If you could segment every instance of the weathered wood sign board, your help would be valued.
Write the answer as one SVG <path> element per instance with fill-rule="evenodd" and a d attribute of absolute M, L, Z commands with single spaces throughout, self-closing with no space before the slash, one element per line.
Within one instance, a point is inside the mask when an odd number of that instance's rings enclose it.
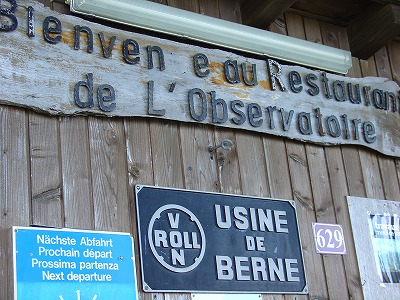
<path fill-rule="evenodd" d="M 44 7 L 35 1 L 20 1 L 10 0 L 11 6 L 1 11 L 0 50 L 0 103 L 25 107 L 55 115 L 82 115 L 89 114 L 127 117 L 152 117 L 187 122 L 211 124 L 218 126 L 249 130 L 304 141 L 327 145 L 334 144 L 349 144 L 362 145 L 391 156 L 400 156 L 400 135 L 398 129 L 400 122 L 399 87 L 395 82 L 382 78 L 349 78 L 296 66 L 286 66 L 272 60 L 261 60 L 249 58 L 224 51 L 193 46 L 103 26 L 74 17 L 60 14 Z"/>

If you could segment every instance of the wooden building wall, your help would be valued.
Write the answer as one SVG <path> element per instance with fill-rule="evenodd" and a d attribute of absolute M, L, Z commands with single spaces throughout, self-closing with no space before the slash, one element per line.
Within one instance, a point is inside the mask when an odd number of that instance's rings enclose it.
<path fill-rule="evenodd" d="M 400 160 L 364 148 L 352 146 L 338 146 L 324 147 L 256 133 L 205 126 L 138 118 L 72 117 L 53 117 L 14 107 L 0 106 L 0 228 L 9 228 L 14 225 L 36 225 L 130 232 L 136 238 L 134 184 L 144 184 L 206 191 L 292 199 L 296 200 L 309 291 L 309 295 L 264 295 L 262 299 L 363 299 L 362 291 L 345 195 L 382 199 L 400 200 L 399 180 L 400 174 Z M 349 48 L 346 30 L 340 27 L 286 12 L 268 30 L 344 49 Z M 352 77 L 381 76 L 400 82 L 400 42 L 394 40 L 368 60 L 353 59 L 353 67 L 348 74 Z M 343 224 L 348 254 L 343 256 L 316 254 L 311 223 L 316 221 Z M 231 21 L 240 22 L 240 6 L 236 1 L 226 0 L 164 0 L 159 2 Z M 190 299 L 189 294 L 149 294 L 141 292 L 139 298 L 149 300 Z M 208 147 L 224 139 L 235 141 L 233 151 L 218 150 L 216 155 L 210 155 Z M 55 1 L 41 0 L 44 4 L 62 12 L 68 13 L 68 6 Z"/>

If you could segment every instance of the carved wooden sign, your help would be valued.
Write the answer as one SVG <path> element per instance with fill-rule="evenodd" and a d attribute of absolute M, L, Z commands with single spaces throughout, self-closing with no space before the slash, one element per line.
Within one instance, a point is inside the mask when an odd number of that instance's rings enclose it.
<path fill-rule="evenodd" d="M 152 117 L 187 122 L 200 123 L 253 131 L 326 145 L 341 144 L 351 144 L 369 147 L 387 155 L 400 156 L 400 136 L 398 128 L 400 123 L 399 85 L 382 77 L 350 78 L 294 66 L 283 65 L 273 60 L 254 59 L 219 50 L 184 44 L 95 24 L 76 17 L 60 14 L 30 0 L 8 0 L 1 3 L 0 42 L 0 103 L 25 107 L 54 115 L 99 115 L 111 117 Z"/>

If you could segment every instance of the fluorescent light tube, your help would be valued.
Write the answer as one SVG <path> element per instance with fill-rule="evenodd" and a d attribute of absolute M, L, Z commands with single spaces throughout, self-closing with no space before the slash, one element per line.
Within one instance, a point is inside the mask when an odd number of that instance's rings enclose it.
<path fill-rule="evenodd" d="M 337 73 L 346 74 L 352 65 L 351 53 L 347 51 L 266 31 L 236 23 L 223 20 L 187 11 L 145 0 L 70 0 L 70 8 L 72 12 L 99 18 L 124 24 L 203 42 L 210 44 L 268 57 L 297 64 Z"/>

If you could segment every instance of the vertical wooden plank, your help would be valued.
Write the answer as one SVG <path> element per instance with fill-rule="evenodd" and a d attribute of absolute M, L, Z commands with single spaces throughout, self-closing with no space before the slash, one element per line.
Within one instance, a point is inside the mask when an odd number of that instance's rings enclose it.
<path fill-rule="evenodd" d="M 310 171 L 310 175 L 314 201 L 317 222 L 335 224 L 337 223 L 332 193 L 331 189 L 326 161 L 325 149 L 320 146 L 309 145 L 306 145 L 307 157 Z M 334 299 L 345 299 L 349 297 L 348 291 L 342 287 L 347 286 L 346 275 L 343 263 L 343 258 L 339 255 L 325 255 L 323 258 L 328 288 L 329 298 Z M 308 21 L 305 27 L 305 32 L 308 39 L 322 41 L 320 23 Z M 329 30 L 329 36 L 337 36 L 333 30 Z M 328 31 L 326 25 L 324 30 Z"/>
<path fill-rule="evenodd" d="M 299 229 L 302 234 L 303 251 L 307 272 L 309 287 L 309 298 L 317 297 L 328 298 L 330 290 L 328 292 L 327 280 L 331 279 L 330 274 L 325 274 L 324 269 L 324 262 L 321 257 L 315 250 L 313 233 L 311 224 L 316 221 L 314 203 L 317 199 L 313 198 L 311 177 L 310 170 L 307 160 L 307 153 L 304 146 L 296 142 L 286 142 L 289 159 L 289 165 L 294 193 L 295 199 L 298 204 L 299 224 Z M 288 35 L 302 39 L 306 38 L 303 21 L 302 17 L 289 13 L 285 13 Z"/>
<path fill-rule="evenodd" d="M 154 184 L 157 186 L 181 188 L 184 188 L 183 170 L 182 159 L 181 144 L 179 132 L 179 127 L 177 123 L 160 120 L 150 120 L 150 130 L 151 146 L 153 158 L 154 178 Z M 153 298 L 151 299 L 162 299 L 163 296 L 165 300 L 177 297 L 183 300 L 190 300 L 190 294 L 178 294 L 174 293 L 161 295 L 163 294 L 151 294 Z"/>
<path fill-rule="evenodd" d="M 344 163 L 348 187 L 349 191 L 349 195 L 357 196 L 361 197 L 365 197 L 366 193 L 365 189 L 363 176 L 361 166 L 361 160 L 359 152 L 357 147 L 353 146 L 346 146 L 342 148 L 342 155 Z M 361 78 L 362 76 L 360 61 L 354 57 L 352 60 L 353 66 L 349 71 L 348 76 Z M 339 35 L 338 44 L 337 46 L 342 49 L 349 50 L 349 46 L 347 36 L 343 34 L 344 35 Z"/>
<path fill-rule="evenodd" d="M 209 153 L 208 148 L 209 146 L 213 146 L 215 142 L 214 139 L 213 129 L 209 126 L 181 124 L 180 129 L 183 161 L 185 180 L 185 186 L 189 189 L 213 191 L 219 191 L 219 186 L 217 172 L 217 165 L 215 153 Z M 210 16 L 219 17 L 218 0 L 199 0 L 199 6 L 197 12 Z"/>
<path fill-rule="evenodd" d="M 182 124 L 180 128 L 183 162 L 185 178 L 185 184 L 186 188 L 214 191 L 220 191 L 222 186 L 222 191 L 227 192 L 231 189 L 224 189 L 227 185 L 225 180 L 227 175 L 221 173 L 230 168 L 225 168 L 226 165 L 231 165 L 224 159 L 231 159 L 226 157 L 225 150 L 219 149 L 211 154 L 208 150 L 208 146 L 213 146 L 221 142 L 218 136 L 214 138 L 213 129 L 207 125 L 207 127 Z M 218 1 L 209 1 L 199 0 L 199 6 L 200 12 L 207 15 L 219 18 Z M 165 300 L 190 300 L 190 294 L 185 295 L 179 294 L 165 294 Z M 219 173 L 222 177 L 218 177 Z M 218 173 L 217 170 L 217 163 L 218 165 Z"/>
<path fill-rule="evenodd" d="M 382 183 L 384 191 L 385 199 L 394 200 L 400 200 L 399 179 L 398 181 L 396 166 L 394 158 L 386 156 L 379 154 L 377 154 L 378 157 L 379 167 L 382 179 Z M 393 80 L 388 54 L 387 48 L 385 46 L 374 55 L 377 68 L 377 72 L 378 76 L 387 78 Z"/>
<path fill-rule="evenodd" d="M 271 198 L 286 199 L 293 199 L 291 182 L 286 152 L 286 145 L 282 138 L 272 137 L 262 137 L 265 160 L 265 165 L 266 175 L 268 182 L 267 187 L 270 189 L 266 192 Z M 308 298 L 307 296 L 279 295 L 263 295 L 262 299 L 267 300 L 294 299 L 299 300 Z"/>
<path fill-rule="evenodd" d="M 219 187 L 216 167 L 215 154 L 208 151 L 208 147 L 214 145 L 214 141 L 213 130 L 207 126 L 199 125 L 195 126 L 187 124 L 180 124 L 180 133 L 181 139 L 185 186 L 187 189 L 212 191 L 215 192 L 219 191 Z"/>
<path fill-rule="evenodd" d="M 30 172 L 28 142 L 27 143 L 28 126 L 27 117 L 24 110 L 4 106 L 0 106 L 0 174 L 1 178 L 0 191 L 0 228 L 2 229 L 1 236 L 0 261 L 1 265 L 0 274 L 0 299 L 12 299 L 13 275 L 11 260 L 13 251 L 12 246 L 11 232 L 10 228 L 13 226 L 28 226 L 31 222 L 30 217 L 30 187 L 29 174 Z"/>
<path fill-rule="evenodd" d="M 38 225 L 56 227 L 63 227 L 64 223 L 63 206 L 61 196 L 60 155 L 59 142 L 59 122 L 57 117 L 52 117 L 41 115 L 34 113 L 29 113 L 29 132 L 30 148 L 31 170 L 32 202 L 32 223 Z"/>
<path fill-rule="evenodd" d="M 0 228 L 9 228 L 14 225 L 25 226 L 31 224 L 30 207 L 30 183 L 29 176 L 30 172 L 28 144 L 27 145 L 28 126 L 26 114 L 24 110 L 4 106 L 0 106 L 0 170 L 2 178 L 2 183 L 0 186 Z"/>
<path fill-rule="evenodd" d="M 132 217 L 136 220 L 136 208 L 134 198 L 134 189 L 136 184 L 147 185 L 154 185 L 153 157 L 152 154 L 149 121 L 145 119 L 141 119 L 135 120 L 125 119 L 124 125 L 125 127 L 126 145 L 128 169 L 129 187 L 129 198 L 131 202 L 131 208 L 133 213 Z M 136 228 L 135 221 L 132 225 Z M 136 229 L 132 231 L 136 233 Z"/>
<path fill-rule="evenodd" d="M 153 185 L 154 183 L 152 160 L 152 155 L 149 124 L 146 119 L 125 119 L 124 125 L 125 129 L 127 156 L 129 184 L 129 191 L 128 191 L 131 213 L 131 231 L 133 234 L 136 259 L 136 275 L 139 295 L 139 299 L 144 300 L 163 300 L 163 294 L 151 293 L 144 293 L 141 280 L 140 267 L 140 256 L 137 224 L 136 203 L 134 196 L 135 184 L 144 184 Z"/>
<path fill-rule="evenodd" d="M 400 42 L 398 41 L 392 41 L 389 45 L 388 49 L 388 53 L 390 61 L 392 78 L 395 81 L 399 84 L 400 82 L 400 58 L 398 54 L 400 50 Z"/>
<path fill-rule="evenodd" d="M 152 154 L 150 132 L 148 120 L 143 119 L 135 120 L 125 119 L 125 131 L 127 151 L 128 171 L 130 191 L 133 191 L 135 184 L 144 184 L 153 185 L 154 183 L 152 160 Z"/>
<path fill-rule="evenodd" d="M 360 148 L 359 152 L 365 187 L 367 197 L 372 198 L 380 199 L 384 199 L 384 195 L 382 182 L 379 168 L 379 164 L 378 159 L 376 153 L 369 150 L 363 149 Z M 361 61 L 361 68 L 363 76 L 377 76 L 376 66 L 374 57 L 369 58 L 371 59 Z"/>
<path fill-rule="evenodd" d="M 150 131 L 152 151 L 153 156 L 154 178 L 155 185 L 170 187 L 183 188 L 184 186 L 182 161 L 181 156 L 180 139 L 178 125 L 174 122 L 154 120 L 151 120 L 150 125 Z"/>
<path fill-rule="evenodd" d="M 60 136 L 62 180 L 63 185 L 62 190 L 64 201 L 65 227 L 87 229 L 94 229 L 94 208 L 92 182 L 91 172 L 88 127 L 87 117 L 62 117 L 60 120 Z"/>
<path fill-rule="evenodd" d="M 125 147 L 125 140 L 124 129 L 122 120 L 104 119 L 89 117 L 89 124 L 90 153 L 91 163 L 91 167 L 93 182 L 93 190 L 95 221 L 95 229 L 126 232 L 130 232 L 130 211 L 128 195 L 127 166 Z"/>
<path fill-rule="evenodd" d="M 236 135 L 237 148 L 239 164 L 242 192 L 247 195 L 266 197 L 270 197 L 270 189 L 268 185 L 268 177 L 266 165 L 263 141 L 260 135 L 256 134 L 251 135 L 246 132 L 238 132 Z"/>
<path fill-rule="evenodd" d="M 361 166 L 361 162 L 359 152 L 357 147 L 353 146 L 345 146 L 341 147 L 343 160 L 345 171 L 349 195 L 361 197 L 365 197 L 366 193 L 362 171 Z M 349 72 L 348 76 L 358 78 L 362 77 L 361 67 L 359 59 L 353 58 L 353 65 Z M 342 38 L 339 42 L 342 49 L 349 50 L 348 39 L 344 40 L 342 36 Z M 352 239 L 353 248 L 354 250 L 354 242 Z"/>
<path fill-rule="evenodd" d="M 271 198 L 274 197 L 284 199 L 294 199 L 289 168 L 288 158 L 287 154 L 286 143 L 283 138 L 271 137 L 264 137 L 264 149 L 267 162 L 267 166 Z M 287 31 L 285 16 L 283 15 L 268 27 L 270 31 L 286 35 Z M 303 295 L 295 296 L 289 295 L 274 297 L 264 295 L 263 300 L 272 299 L 270 300 L 287 299 L 285 300 L 293 299 L 295 300 L 308 299 L 308 295 Z M 297 215 L 299 222 L 301 217 L 298 211 Z M 309 268 L 304 259 L 305 269 Z M 310 284 L 308 276 L 307 275 L 308 284 Z M 302 238 L 302 232 L 300 232 L 300 237 Z M 305 243 L 302 239 L 302 246 Z M 304 257 L 305 253 L 303 253 Z"/>
<path fill-rule="evenodd" d="M 336 224 L 335 207 L 333 203 L 332 194 L 326 162 L 325 152 L 323 147 L 311 145 L 307 145 L 306 148 L 308 162 L 309 166 L 312 190 L 316 215 L 316 221 L 321 223 Z M 338 255 L 324 255 L 323 258 L 327 282 L 328 292 L 330 299 L 347 299 L 349 296 L 347 289 L 343 288 L 347 285 L 345 271 L 342 256 Z"/>
<path fill-rule="evenodd" d="M 0 295 L 0 299 L 14 299 L 13 281 L 14 274 L 13 261 L 12 259 L 13 255 L 12 228 L 0 228 L 0 278 L 1 282 Z"/>
<path fill-rule="evenodd" d="M 325 148 L 326 158 L 333 200 L 337 223 L 342 225 L 346 241 L 347 255 L 343 256 L 348 293 L 350 299 L 362 299 L 363 295 L 358 268 L 358 264 L 355 250 L 354 241 L 352 238 L 352 234 L 350 218 L 347 207 L 347 202 L 345 197 L 349 194 L 348 186 L 352 186 L 352 191 L 356 192 L 364 190 L 361 168 L 358 151 L 355 147 L 348 147 L 327 147 Z M 328 26 L 325 24 L 323 28 L 328 31 L 333 32 L 332 36 L 337 36 L 336 41 L 331 40 L 330 43 L 335 43 L 338 48 L 349 49 L 347 34 L 340 27 L 334 26 Z M 354 75 L 361 70 L 357 59 L 353 59 L 353 68 L 350 70 Z M 349 166 L 347 176 L 346 178 L 345 166 Z M 358 186 L 355 184 L 350 182 L 356 182 Z"/>
<path fill-rule="evenodd" d="M 306 38 L 303 20 L 303 17 L 299 15 L 290 13 L 285 13 L 286 20 L 287 34 L 289 36 L 294 37 L 305 40 Z"/>
<path fill-rule="evenodd" d="M 342 225 L 346 244 L 347 254 L 343 258 L 347 281 L 346 285 L 348 290 L 349 299 L 363 299 L 362 285 L 361 284 L 358 268 L 358 264 L 355 249 L 354 240 L 351 238 L 352 234 L 350 218 L 348 211 L 346 197 L 350 194 L 347 187 L 345 167 L 342 158 L 342 153 L 339 147 L 330 147 L 326 149 L 326 156 L 330 182 L 336 215 L 337 223 Z"/>
<path fill-rule="evenodd" d="M 400 42 L 396 41 L 393 41 L 389 44 L 388 51 L 390 61 L 392 76 L 393 80 L 397 82 L 399 85 L 400 81 L 400 58 L 398 54 L 399 52 L 400 54 Z M 396 158 L 395 160 L 396 164 L 397 176 L 399 183 L 400 181 L 400 159 Z"/>
<path fill-rule="evenodd" d="M 299 221 L 299 229 L 301 235 L 305 265 L 307 274 L 310 299 L 317 298 L 328 299 L 328 293 L 323 261 L 321 255 L 317 254 L 315 250 L 313 233 L 311 224 L 316 221 L 311 185 L 305 147 L 301 143 L 293 142 L 287 142 L 286 144 L 289 163 L 289 167 L 294 197 L 296 201 L 297 210 Z"/>
<path fill-rule="evenodd" d="M 339 223 L 335 212 L 341 209 L 345 209 L 344 197 L 338 198 L 334 198 L 332 192 L 329 172 L 326 163 L 326 156 L 323 148 L 314 146 L 307 145 L 307 155 L 310 168 L 310 174 L 312 185 L 317 221 L 321 223 L 335 224 Z M 345 288 L 347 285 L 346 274 L 342 256 L 340 255 L 325 255 L 323 256 L 329 296 L 330 299 L 345 299 L 349 298 L 349 291 Z M 333 147 L 325 150 L 331 155 Z M 336 155 L 337 162 L 341 162 L 341 157 Z"/>
<path fill-rule="evenodd" d="M 266 160 L 266 167 L 268 176 L 270 191 L 270 196 L 274 198 L 283 199 L 293 199 L 293 195 L 292 191 L 291 180 L 289 172 L 288 159 L 286 152 L 286 144 L 282 138 L 272 137 L 264 137 L 263 140 L 264 144 L 264 148 Z"/>
<path fill-rule="evenodd" d="M 241 194 L 242 192 L 240 185 L 240 180 L 237 149 L 236 135 L 234 130 L 215 128 L 215 145 L 220 143 L 227 138 L 233 142 L 234 146 L 231 151 L 226 151 L 220 148 L 216 151 L 217 163 L 218 163 L 217 168 L 221 192 L 236 194 Z M 219 18 L 234 22 L 241 23 L 240 12 L 237 1 L 218 0 L 219 12 Z"/>

